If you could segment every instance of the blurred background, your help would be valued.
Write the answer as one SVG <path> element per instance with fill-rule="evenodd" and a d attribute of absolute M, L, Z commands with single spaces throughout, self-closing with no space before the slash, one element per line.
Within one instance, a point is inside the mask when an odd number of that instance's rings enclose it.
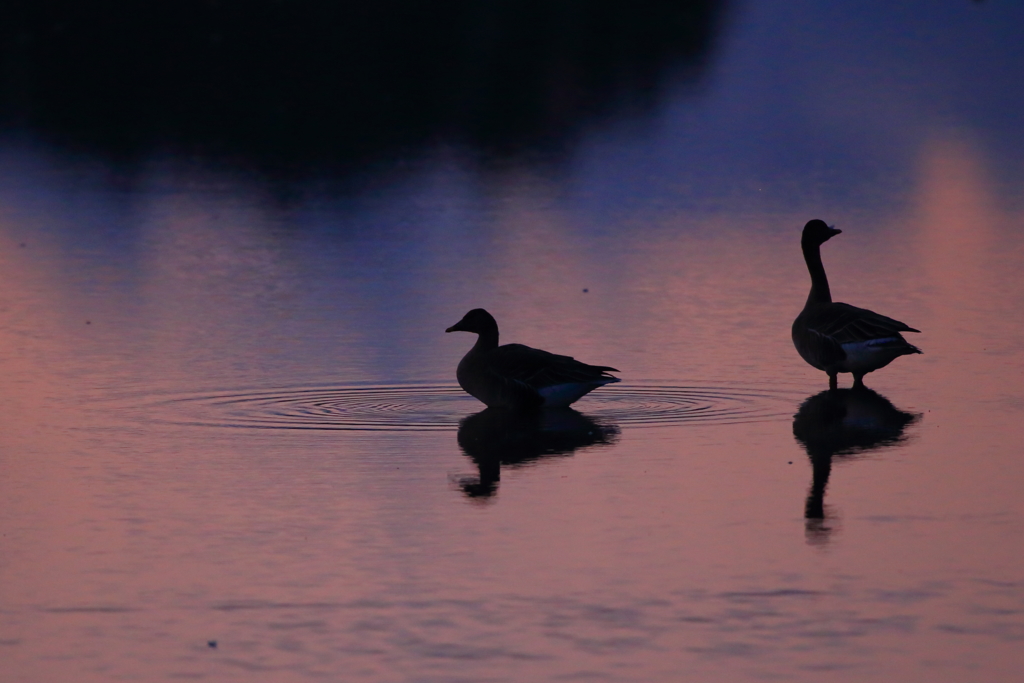
<path fill-rule="evenodd" d="M 111 154 L 144 155 L 158 149 L 229 157 L 252 163 L 349 165 L 413 151 L 428 144 L 457 143 L 483 151 L 509 154 L 531 147 L 562 148 L 588 119 L 651 111 L 670 78 L 694 79 L 708 58 L 726 8 L 713 1 L 571 2 L 425 2 L 333 3 L 302 0 L 296 3 L 186 2 L 143 4 L 128 2 L 6 2 L 2 32 L 4 72 L 3 108 L 7 125 L 28 127 L 50 140 Z"/>

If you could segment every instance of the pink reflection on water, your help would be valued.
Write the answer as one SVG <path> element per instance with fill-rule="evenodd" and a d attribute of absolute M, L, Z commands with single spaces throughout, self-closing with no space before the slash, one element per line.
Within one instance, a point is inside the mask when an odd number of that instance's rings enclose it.
<path fill-rule="evenodd" d="M 833 468 L 822 502 L 834 531 L 825 544 L 806 544 L 804 523 L 812 468 L 794 434 L 792 412 L 825 387 L 825 376 L 802 363 L 789 341 L 789 326 L 809 287 L 796 240 L 807 215 L 703 216 L 638 211 L 621 235 L 599 235 L 584 249 L 571 215 L 546 211 L 544 191 L 511 200 L 487 257 L 460 266 L 508 312 L 500 321 L 505 338 L 621 367 L 625 377 L 775 387 L 792 395 L 791 415 L 767 421 L 623 428 L 614 442 L 504 469 L 492 506 L 474 506 L 450 480 L 474 468 L 452 432 L 420 434 L 301 434 L 160 425 L 124 416 L 134 406 L 96 378 L 143 376 L 183 392 L 219 377 L 232 390 L 256 373 L 267 386 L 293 383 L 292 366 L 274 366 L 245 335 L 287 324 L 286 310 L 228 294 L 232 281 L 264 286 L 287 262 L 260 230 L 228 231 L 236 246 L 190 209 L 168 205 L 166 222 L 152 226 L 150 278 L 138 293 L 151 318 L 109 315 L 107 324 L 159 329 L 144 345 L 120 348 L 116 328 L 101 343 L 65 321 L 78 293 L 62 279 L 59 259 L 5 257 L 1 291 L 18 318 L 0 327 L 5 378 L 0 489 L 4 530 L 0 588 L 5 665 L 25 680 L 196 677 L 241 680 L 347 675 L 356 680 L 388 680 L 390 676 L 522 680 L 603 675 L 618 680 L 670 681 L 689 671 L 703 677 L 817 679 L 824 668 L 834 680 L 963 680 L 976 672 L 1007 681 L 1016 669 L 1022 625 L 1020 412 L 1021 332 L 1013 312 L 1021 308 L 1021 216 L 1000 207 L 985 180 L 984 157 L 969 143 L 938 141 L 923 151 L 918 199 L 902 213 L 877 215 L 870 231 L 862 214 L 822 215 L 848 229 L 824 256 L 838 298 L 894 315 L 921 329 L 925 356 L 901 359 L 867 382 L 899 410 L 922 415 L 890 449 L 869 448 Z M 445 338 L 441 317 L 427 358 L 449 382 L 466 343 Z M 356 352 L 368 340 L 346 336 L 351 319 L 325 317 L 344 351 Z M 337 286 L 335 296 L 358 298 L 362 290 Z M 435 309 L 464 305 L 437 294 Z M 218 296 L 200 297 L 210 283 L 219 283 Z M 855 405 L 855 421 L 872 412 Z"/>

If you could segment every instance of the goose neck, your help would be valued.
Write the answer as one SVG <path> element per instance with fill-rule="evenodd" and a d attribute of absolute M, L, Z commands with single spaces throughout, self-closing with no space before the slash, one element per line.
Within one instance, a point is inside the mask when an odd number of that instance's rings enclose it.
<path fill-rule="evenodd" d="M 477 341 L 473 349 L 475 351 L 487 351 L 498 347 L 498 342 L 499 336 L 496 324 L 492 329 L 488 328 L 479 332 Z"/>
<path fill-rule="evenodd" d="M 820 254 L 820 245 L 814 244 L 803 244 L 802 247 L 805 259 L 811 279 L 811 288 L 807 303 L 831 303 L 832 299 L 827 278 Z"/>

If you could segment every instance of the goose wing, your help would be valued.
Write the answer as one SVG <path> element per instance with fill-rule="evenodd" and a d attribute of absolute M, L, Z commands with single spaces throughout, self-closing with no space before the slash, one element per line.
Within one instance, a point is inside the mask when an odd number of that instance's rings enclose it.
<path fill-rule="evenodd" d="M 901 332 L 920 332 L 904 323 L 869 310 L 842 303 L 833 303 L 812 313 L 806 321 L 808 329 L 814 333 L 830 339 L 840 346 L 849 343 L 865 342 L 892 337 L 899 337 Z"/>
<path fill-rule="evenodd" d="M 902 338 L 900 332 L 919 332 L 904 323 L 868 310 L 841 303 L 831 303 L 807 307 L 796 320 L 793 327 L 793 338 L 802 356 L 812 365 L 822 370 L 848 359 L 843 346 L 850 343 L 859 344 L 889 340 L 893 341 L 882 343 L 904 348 L 909 352 L 920 352 Z"/>
<path fill-rule="evenodd" d="M 618 372 L 615 368 L 604 366 L 593 366 L 580 362 L 569 356 L 560 355 L 518 344 L 509 344 L 497 348 L 490 352 L 488 360 L 488 371 L 508 383 L 528 387 L 536 390 L 551 386 L 574 383 L 587 383 L 604 380 L 617 381 L 606 372 Z"/>

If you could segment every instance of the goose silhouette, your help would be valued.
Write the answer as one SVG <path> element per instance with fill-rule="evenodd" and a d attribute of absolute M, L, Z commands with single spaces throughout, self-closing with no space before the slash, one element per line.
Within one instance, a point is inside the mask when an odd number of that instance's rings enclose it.
<path fill-rule="evenodd" d="M 621 380 L 606 373 L 619 371 L 612 367 L 588 365 L 572 358 L 518 344 L 498 345 L 499 333 L 496 321 L 485 309 L 478 308 L 470 311 L 456 324 L 446 329 L 446 332 L 464 331 L 478 334 L 477 342 L 459 363 L 456 374 L 460 386 L 468 393 L 490 407 L 525 409 L 545 407 L 566 407 L 596 388 Z"/>
<path fill-rule="evenodd" d="M 837 389 L 837 373 L 853 373 L 855 388 L 863 387 L 863 375 L 884 367 L 899 356 L 923 352 L 905 340 L 901 332 L 920 332 L 904 323 L 866 309 L 832 301 L 829 285 L 820 254 L 820 245 L 842 231 L 816 219 L 808 222 L 803 229 L 801 244 L 804 256 L 811 278 L 811 288 L 805 306 L 792 325 L 792 339 L 799 354 L 809 365 L 828 373 L 830 389 Z"/>

